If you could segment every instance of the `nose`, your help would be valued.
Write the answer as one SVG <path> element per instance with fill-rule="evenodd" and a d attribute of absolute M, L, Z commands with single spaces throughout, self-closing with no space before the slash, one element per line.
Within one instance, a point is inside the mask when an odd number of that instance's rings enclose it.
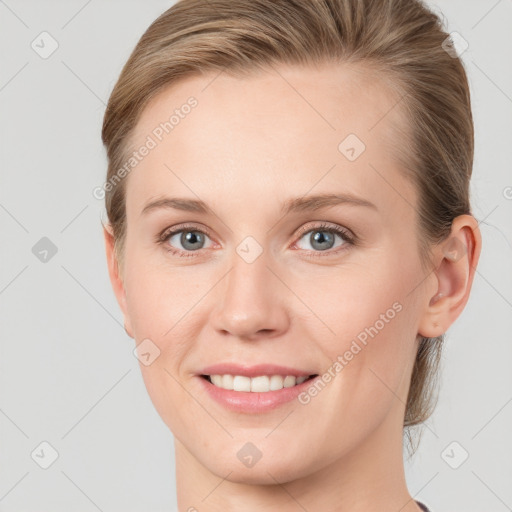
<path fill-rule="evenodd" d="M 220 334 L 226 336 L 230 334 L 235 337 L 245 340 L 256 340 L 261 338 L 275 337 L 280 335 L 288 329 L 290 316 L 288 311 L 291 293 L 277 276 L 278 272 L 269 267 L 269 260 L 265 251 L 254 261 L 250 263 L 246 261 L 235 252 L 231 268 L 218 286 L 214 299 L 216 303 L 211 319 L 214 327 Z"/>

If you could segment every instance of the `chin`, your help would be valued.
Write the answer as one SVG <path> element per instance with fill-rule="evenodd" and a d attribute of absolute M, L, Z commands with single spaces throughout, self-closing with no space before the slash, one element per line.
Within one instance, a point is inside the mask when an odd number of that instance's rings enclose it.
<path fill-rule="evenodd" d="M 239 461 L 235 453 L 235 458 L 229 460 L 217 458 L 215 461 L 204 459 L 204 452 L 201 464 L 220 478 L 235 483 L 244 483 L 254 485 L 273 485 L 285 483 L 308 476 L 314 470 L 304 464 L 304 460 L 298 452 L 297 457 L 293 460 L 284 460 L 280 456 L 278 452 L 270 453 L 266 460 L 264 455 L 251 467 L 245 467 L 243 463 Z"/>

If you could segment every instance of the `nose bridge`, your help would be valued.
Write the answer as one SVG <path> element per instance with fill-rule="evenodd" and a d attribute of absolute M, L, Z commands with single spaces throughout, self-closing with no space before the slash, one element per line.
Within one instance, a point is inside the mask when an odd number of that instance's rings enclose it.
<path fill-rule="evenodd" d="M 231 270 L 228 276 L 227 296 L 232 297 L 240 295 L 239 299 L 243 299 L 248 294 L 257 296 L 264 290 L 264 286 L 272 274 L 267 267 L 271 262 L 268 261 L 268 253 L 253 237 L 248 237 L 236 247 L 231 259 Z"/>
<path fill-rule="evenodd" d="M 226 276 L 225 285 L 219 288 L 222 295 L 218 300 L 216 319 L 216 328 L 241 337 L 250 337 L 262 330 L 274 330 L 283 328 L 286 316 L 280 297 L 279 288 L 276 278 L 269 268 L 272 264 L 268 256 L 270 252 L 266 250 L 252 237 L 246 237 L 235 249 L 230 260 L 230 270 Z"/>

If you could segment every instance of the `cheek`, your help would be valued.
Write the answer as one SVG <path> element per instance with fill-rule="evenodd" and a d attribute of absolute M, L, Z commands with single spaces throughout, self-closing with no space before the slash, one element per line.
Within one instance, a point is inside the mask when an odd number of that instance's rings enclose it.
<path fill-rule="evenodd" d="M 384 256 L 381 252 L 378 258 L 372 258 L 359 264 L 353 264 L 323 272 L 314 272 L 306 279 L 297 280 L 293 287 L 294 292 L 307 304 L 308 310 L 301 307 L 307 315 L 309 310 L 312 316 L 307 325 L 317 327 L 315 339 L 325 347 L 332 359 L 343 350 L 347 350 L 352 340 L 356 339 L 363 344 L 377 338 L 389 345 L 398 344 L 403 338 L 411 338 L 413 342 L 415 325 L 414 318 L 417 307 L 413 304 L 414 294 L 410 293 L 421 279 L 421 273 L 418 267 L 412 265 L 407 269 L 403 263 L 404 259 L 390 252 Z"/>
<path fill-rule="evenodd" d="M 417 330 L 418 308 L 414 301 L 414 294 L 410 293 L 421 279 L 421 272 L 415 263 L 406 269 L 402 261 L 408 261 L 390 252 L 389 256 L 358 266 L 342 269 L 337 273 L 333 272 L 315 279 L 315 289 L 305 287 L 296 292 L 307 299 L 307 304 L 316 315 L 308 322 L 304 322 L 309 338 L 317 342 L 325 356 L 325 373 L 332 391 L 333 415 L 344 410 L 361 410 L 361 403 L 371 403 L 377 407 L 372 413 L 377 417 L 379 408 L 389 407 L 394 398 L 393 392 L 399 393 L 407 382 L 405 378 L 413 362 Z M 411 255 L 410 261 L 415 262 Z"/>
<path fill-rule="evenodd" d="M 143 255 L 132 252 L 130 260 L 127 259 L 126 271 L 127 308 L 137 345 L 148 338 L 156 347 L 157 358 L 148 366 L 140 362 L 140 368 L 147 391 L 157 411 L 169 426 L 180 417 L 179 411 L 189 405 L 190 399 L 178 382 L 183 379 L 180 363 L 187 360 L 187 355 L 193 348 L 204 320 L 201 299 L 215 283 L 212 279 L 210 270 L 194 266 L 171 269 L 154 264 Z"/>
<path fill-rule="evenodd" d="M 355 271 L 338 279 L 325 280 L 324 293 L 308 294 L 308 304 L 330 329 L 322 328 L 323 324 L 315 318 L 305 325 L 309 336 L 317 342 L 326 357 L 322 376 L 325 386 L 318 385 L 318 391 L 311 385 L 308 395 L 302 397 L 304 406 L 311 418 L 323 417 L 322 426 L 311 425 L 322 437 L 337 440 L 329 448 L 333 453 L 325 454 L 326 458 L 338 456 L 359 443 L 382 423 L 391 411 L 401 408 L 406 400 L 407 378 L 414 359 L 415 339 L 415 310 L 407 297 L 411 287 L 403 280 L 397 281 L 384 265 L 380 271 L 374 270 L 363 277 Z M 319 334 L 319 325 L 325 335 L 323 339 Z"/>
<path fill-rule="evenodd" d="M 201 411 L 195 411 L 190 402 L 190 396 L 183 391 L 182 377 L 180 373 L 180 365 L 191 348 L 188 342 L 190 338 L 184 331 L 193 315 L 190 293 L 169 289 L 168 282 L 160 276 L 152 274 L 146 270 L 132 280 L 131 296 L 127 300 L 132 322 L 133 333 L 137 344 L 149 339 L 154 345 L 157 356 L 151 364 L 147 366 L 141 361 L 139 366 L 147 392 L 157 412 L 172 432 L 180 439 L 186 431 L 183 424 L 182 411 L 187 409 L 187 421 L 194 422 L 194 415 L 197 414 L 197 421 L 205 420 L 200 415 Z"/>
<path fill-rule="evenodd" d="M 194 317 L 195 308 L 204 294 L 212 286 L 204 279 L 208 279 L 207 270 L 201 270 L 196 266 L 183 267 L 171 269 L 160 262 L 156 263 L 142 254 L 134 253 L 127 267 L 126 285 L 127 293 L 127 306 L 136 339 L 149 338 L 160 344 L 164 338 L 176 338 L 176 332 L 189 323 Z"/>

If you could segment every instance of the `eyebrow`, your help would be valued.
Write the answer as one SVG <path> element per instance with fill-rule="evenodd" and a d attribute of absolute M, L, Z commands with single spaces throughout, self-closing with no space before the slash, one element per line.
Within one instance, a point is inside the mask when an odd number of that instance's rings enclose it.
<path fill-rule="evenodd" d="M 326 194 L 307 196 L 289 199 L 283 204 L 282 213 L 284 215 L 294 212 L 302 212 L 313 211 L 324 208 L 337 205 L 344 204 L 355 206 L 362 206 L 377 210 L 376 205 L 367 200 L 351 194 L 346 193 L 344 194 Z"/>
<path fill-rule="evenodd" d="M 378 209 L 374 204 L 362 198 L 351 194 L 346 193 L 344 194 L 322 194 L 288 199 L 283 205 L 281 210 L 282 216 L 294 213 L 313 211 L 342 204 L 367 207 L 376 210 Z M 150 202 L 142 209 L 141 215 L 145 215 L 151 211 L 159 209 L 172 209 L 207 214 L 213 214 L 212 210 L 204 201 L 192 199 L 164 197 Z"/>

